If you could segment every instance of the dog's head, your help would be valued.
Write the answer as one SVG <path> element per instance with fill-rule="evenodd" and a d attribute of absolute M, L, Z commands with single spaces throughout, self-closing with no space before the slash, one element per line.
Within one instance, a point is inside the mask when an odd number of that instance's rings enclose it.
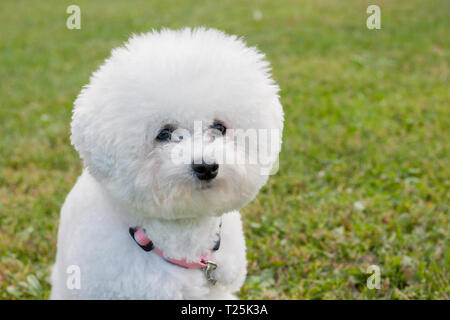
<path fill-rule="evenodd" d="M 131 206 L 143 215 L 164 218 L 194 217 L 200 215 L 216 215 L 242 207 L 254 197 L 267 180 L 268 172 L 277 159 L 280 148 L 284 114 L 278 98 L 278 87 L 271 78 L 268 63 L 256 49 L 247 47 L 242 40 L 215 30 L 197 29 L 184 29 L 178 31 L 166 30 L 134 36 L 122 47 L 113 50 L 111 56 L 92 76 L 89 84 L 82 91 L 75 102 L 72 125 L 72 141 L 90 173 L 115 197 Z"/>

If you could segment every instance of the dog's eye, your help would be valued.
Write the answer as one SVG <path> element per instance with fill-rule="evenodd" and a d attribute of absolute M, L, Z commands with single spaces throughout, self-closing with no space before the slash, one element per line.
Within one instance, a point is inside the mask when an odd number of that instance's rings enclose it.
<path fill-rule="evenodd" d="M 211 128 L 215 129 L 221 132 L 222 135 L 225 135 L 226 131 L 226 127 L 220 123 L 215 123 Z"/>
<path fill-rule="evenodd" d="M 161 141 L 169 141 L 171 138 L 172 130 L 169 128 L 163 128 L 159 133 L 156 138 L 156 140 Z"/>

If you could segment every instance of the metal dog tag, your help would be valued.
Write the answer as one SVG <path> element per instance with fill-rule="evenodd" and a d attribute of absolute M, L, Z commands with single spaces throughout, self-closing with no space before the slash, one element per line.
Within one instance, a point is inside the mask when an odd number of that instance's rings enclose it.
<path fill-rule="evenodd" d="M 206 265 L 204 268 L 206 279 L 213 285 L 215 285 L 217 281 L 214 277 L 214 273 L 213 271 L 217 269 L 218 265 L 214 262 L 209 260 L 206 261 Z"/>

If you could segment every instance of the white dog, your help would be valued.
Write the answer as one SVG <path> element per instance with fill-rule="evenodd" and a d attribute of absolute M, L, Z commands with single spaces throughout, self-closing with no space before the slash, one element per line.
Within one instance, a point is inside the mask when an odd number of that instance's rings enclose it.
<path fill-rule="evenodd" d="M 278 87 L 272 79 L 264 55 L 234 36 L 228 36 L 218 30 L 193 29 L 155 31 L 132 37 L 124 46 L 113 50 L 111 56 L 94 74 L 75 102 L 72 125 L 72 142 L 84 162 L 84 170 L 63 205 L 59 229 L 57 258 L 52 273 L 52 299 L 231 299 L 243 284 L 246 273 L 246 252 L 241 220 L 237 210 L 252 200 L 268 178 L 260 161 L 251 161 L 252 149 L 236 139 L 239 129 L 247 134 L 245 141 L 251 140 L 251 132 L 282 131 L 283 114 L 278 95 Z M 281 144 L 281 133 L 275 139 L 265 164 L 271 166 L 277 159 Z M 239 156 L 246 161 L 223 161 L 217 154 Z M 256 150 L 260 153 L 265 141 L 258 135 Z"/>

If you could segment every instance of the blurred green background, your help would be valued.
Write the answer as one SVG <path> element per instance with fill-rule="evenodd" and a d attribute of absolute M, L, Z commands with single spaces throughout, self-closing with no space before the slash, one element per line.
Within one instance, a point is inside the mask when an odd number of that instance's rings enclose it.
<path fill-rule="evenodd" d="M 449 61 L 450 1 L 293 1 L 41 1 L 1 0 L 0 5 L 0 299 L 44 299 L 49 295 L 49 272 L 55 256 L 59 209 L 81 170 L 81 163 L 69 140 L 72 103 L 89 76 L 109 54 L 110 50 L 124 42 L 131 34 L 162 27 L 204 26 L 217 28 L 240 36 L 266 53 L 281 88 L 281 98 L 286 114 L 283 150 L 280 157 L 280 170 L 243 213 L 248 249 L 248 276 L 239 296 L 245 299 L 450 299 L 449 196 L 450 177 L 449 166 Z M 81 7 L 82 30 L 68 30 L 66 7 L 75 3 Z M 366 8 L 371 3 L 381 7 L 381 30 L 368 30 Z M 381 267 L 381 290 L 368 290 L 366 269 L 371 263 Z"/>

